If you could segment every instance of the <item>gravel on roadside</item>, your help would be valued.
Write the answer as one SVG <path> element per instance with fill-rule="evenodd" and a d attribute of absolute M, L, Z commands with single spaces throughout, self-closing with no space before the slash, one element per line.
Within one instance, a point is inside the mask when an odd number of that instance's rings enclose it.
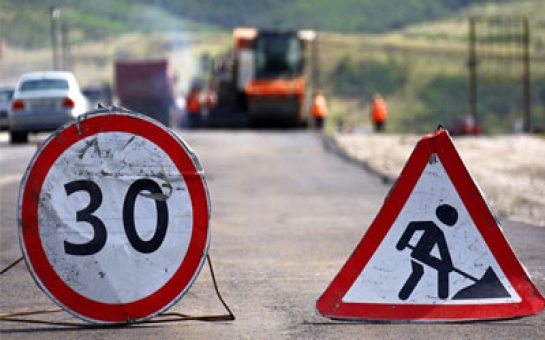
<path fill-rule="evenodd" d="M 545 227 L 545 140 L 537 135 L 515 135 L 489 136 L 473 136 L 453 137 L 454 144 L 457 150 L 469 171 L 489 202 L 495 214 L 499 217 Z M 421 136 L 412 135 L 380 134 L 365 133 L 361 134 L 337 133 L 333 138 L 333 142 L 339 150 L 348 157 L 357 161 L 372 171 L 377 173 L 386 179 L 394 180 L 400 173 Z"/>

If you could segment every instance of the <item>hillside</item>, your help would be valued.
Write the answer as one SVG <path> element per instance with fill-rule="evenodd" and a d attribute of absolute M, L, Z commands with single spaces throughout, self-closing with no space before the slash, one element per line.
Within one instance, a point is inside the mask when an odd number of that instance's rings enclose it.
<path fill-rule="evenodd" d="M 339 0 L 335 1 L 325 0 L 263 0 L 259 1 L 247 0 L 214 1 L 190 0 L 166 0 L 151 2 L 143 0 L 96 0 L 90 1 L 68 0 L 0 0 L 0 16 L 2 32 L 9 44 L 18 46 L 33 47 L 42 46 L 48 43 L 43 34 L 49 32 L 49 11 L 52 6 L 57 6 L 60 10 L 62 21 L 77 33 L 72 39 L 80 40 L 98 39 L 117 34 L 131 32 L 149 32 L 169 30 L 229 30 L 234 27 L 247 25 L 268 28 L 293 29 L 310 28 L 322 31 L 350 33 L 372 33 L 385 32 L 402 28 L 410 24 L 446 18 L 472 4 L 509 2 L 510 0 L 416 0 L 409 1 L 399 0 Z"/>
<path fill-rule="evenodd" d="M 485 0 L 414 0 L 410 1 L 396 0 L 339 0 L 335 1 L 323 0 L 306 1 L 302 0 L 264 0 L 260 1 L 242 0 L 220 1 L 172 1 L 163 1 L 164 6 L 179 14 L 200 22 L 213 23 L 228 29 L 238 25 L 245 25 L 269 28 L 290 28 L 294 29 L 311 28 L 322 31 L 329 31 L 349 33 L 363 33 L 384 32 L 403 27 L 411 23 L 434 20 L 446 17 L 470 4 L 490 2 Z"/>
<path fill-rule="evenodd" d="M 287 28 L 293 27 L 324 27 L 319 32 L 321 79 L 330 103 L 329 130 L 337 129 L 339 125 L 357 129 L 368 129 L 368 109 L 373 92 L 380 92 L 386 97 L 390 113 L 388 131 L 399 133 L 426 133 L 436 128 L 439 123 L 447 124 L 455 117 L 469 113 L 468 33 L 468 18 L 474 16 L 512 19 L 527 16 L 530 22 L 531 84 L 532 117 L 537 131 L 545 128 L 545 23 L 541 17 L 545 10 L 545 3 L 541 0 L 511 1 L 445 1 L 433 0 L 397 1 L 340 0 L 335 2 L 316 0 L 309 6 L 303 1 L 188 1 L 165 0 L 153 2 L 163 7 L 151 6 L 147 0 L 99 0 L 77 3 L 72 0 L 45 0 L 39 3 L 34 0 L 0 0 L 0 26 L 8 43 L 0 63 L 0 82 L 14 82 L 22 72 L 51 68 L 51 47 L 49 6 L 55 2 L 61 10 L 60 20 L 67 25 L 74 59 L 72 68 L 83 85 L 112 81 L 113 61 L 120 58 L 167 58 L 171 60 L 180 78 L 179 88 L 181 95 L 193 77 L 200 76 L 200 60 L 225 51 L 231 44 L 230 25 L 253 25 Z M 500 20 L 486 28 L 492 35 L 479 37 L 486 53 L 479 56 L 479 114 L 487 134 L 511 133 L 516 120 L 522 116 L 523 108 L 521 49 L 521 26 L 504 26 Z M 398 13 L 404 13 L 403 21 L 392 20 Z M 370 22 L 380 22 L 380 26 L 372 26 Z M 312 19 L 320 22 L 314 26 Z"/>
<path fill-rule="evenodd" d="M 345 127 L 358 129 L 369 124 L 368 116 L 370 100 L 374 92 L 380 92 L 386 96 L 390 111 L 389 130 L 398 133 L 424 133 L 434 130 L 438 124 L 449 124 L 454 117 L 462 116 L 469 113 L 470 88 L 468 62 L 468 42 L 469 30 L 468 17 L 484 18 L 477 27 L 478 49 L 478 72 L 477 107 L 481 121 L 487 134 L 501 134 L 513 132 L 516 120 L 520 120 L 524 112 L 522 18 L 527 16 L 529 25 L 530 83 L 530 100 L 533 131 L 543 131 L 545 127 L 545 22 L 541 16 L 545 9 L 545 2 L 536 0 L 512 3 L 471 6 L 445 20 L 417 24 L 379 35 L 354 35 L 322 34 L 322 42 L 327 53 L 322 54 L 327 82 L 335 99 L 332 104 L 334 126 L 341 122 Z"/>

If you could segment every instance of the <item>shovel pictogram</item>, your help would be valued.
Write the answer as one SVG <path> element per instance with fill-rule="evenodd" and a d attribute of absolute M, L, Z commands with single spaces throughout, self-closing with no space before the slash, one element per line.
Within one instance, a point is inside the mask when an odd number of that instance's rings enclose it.
<path fill-rule="evenodd" d="M 488 267 L 483 276 L 479 279 L 476 278 L 456 268 L 452 270 L 475 282 L 474 284 L 462 289 L 452 297 L 453 300 L 476 299 L 503 298 L 508 298 L 510 295 L 505 288 L 491 267 Z"/>
<path fill-rule="evenodd" d="M 452 271 L 457 273 L 474 282 L 474 283 L 462 289 L 453 296 L 451 300 L 479 299 L 502 298 L 508 298 L 510 295 L 501 282 L 491 267 L 489 266 L 486 270 L 483 276 L 479 279 L 455 267 L 452 268 Z M 414 246 L 408 244 L 407 248 L 414 250 Z"/>

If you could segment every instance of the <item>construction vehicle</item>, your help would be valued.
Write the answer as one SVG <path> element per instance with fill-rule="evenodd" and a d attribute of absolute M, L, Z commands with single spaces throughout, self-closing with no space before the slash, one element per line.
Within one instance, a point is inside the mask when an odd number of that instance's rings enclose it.
<path fill-rule="evenodd" d="M 120 105 L 129 109 L 149 116 L 167 126 L 171 125 L 171 120 L 170 112 L 175 103 L 175 92 L 176 76 L 167 60 L 141 60 L 137 61 L 116 61 L 115 66 L 115 84 L 116 92 Z"/>
<path fill-rule="evenodd" d="M 235 28 L 233 32 L 234 48 L 229 54 L 222 56 L 216 60 L 212 77 L 211 86 L 217 93 L 217 106 L 210 112 L 209 121 L 212 125 L 234 125 L 246 123 L 253 125 L 280 125 L 292 127 L 306 125 L 309 105 L 316 78 L 316 62 L 314 54 L 316 38 L 315 31 L 286 31 L 260 30 L 253 28 Z"/>

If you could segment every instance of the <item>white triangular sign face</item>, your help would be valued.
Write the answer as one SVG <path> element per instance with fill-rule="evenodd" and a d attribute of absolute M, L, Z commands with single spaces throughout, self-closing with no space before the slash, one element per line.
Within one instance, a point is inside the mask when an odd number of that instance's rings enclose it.
<path fill-rule="evenodd" d="M 334 280 L 317 302 L 317 308 L 324 316 L 343 319 L 425 320 L 467 320 L 504 318 L 535 314 L 543 308 L 545 302 L 530 280 L 505 239 L 498 223 L 459 157 L 446 131 L 439 131 L 423 138 L 416 148 L 374 222 L 350 258 Z"/>
<path fill-rule="evenodd" d="M 427 164 L 421 176 L 397 218 L 364 269 L 341 300 L 345 302 L 393 303 L 408 304 L 460 304 L 467 303 L 466 299 L 455 299 L 456 292 L 479 284 L 479 280 L 485 273 L 490 268 L 496 273 L 500 284 L 508 293 L 502 292 L 496 296 L 481 296 L 477 294 L 469 298 L 474 302 L 499 303 L 520 302 L 520 298 L 505 276 L 476 227 L 443 167 L 440 160 Z M 436 207 L 430 202 L 435 202 L 446 209 L 450 206 L 458 217 L 456 223 L 451 226 L 442 223 L 436 213 Z M 446 272 L 445 279 L 438 279 L 444 266 Z M 403 238 L 409 236 L 407 242 L 401 245 Z M 439 295 L 439 289 L 446 291 Z M 375 284 L 381 282 L 388 284 Z"/>

